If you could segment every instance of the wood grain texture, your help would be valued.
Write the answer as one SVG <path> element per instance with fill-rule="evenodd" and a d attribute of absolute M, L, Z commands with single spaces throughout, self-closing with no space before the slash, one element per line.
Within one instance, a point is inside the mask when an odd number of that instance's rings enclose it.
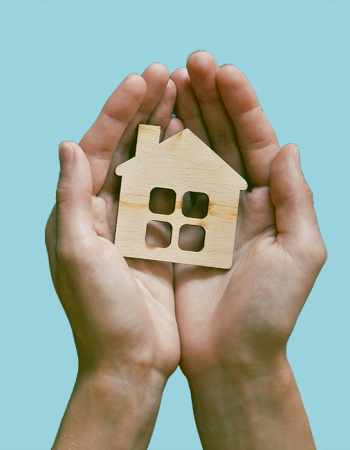
<path fill-rule="evenodd" d="M 240 191 L 247 188 L 247 182 L 212 150 L 187 128 L 159 144 L 160 127 L 140 124 L 138 134 L 135 157 L 116 167 L 116 174 L 122 176 L 116 232 L 115 243 L 123 256 L 223 268 L 229 268 L 232 264 Z M 170 245 L 164 248 L 151 247 L 145 242 L 146 224 L 153 220 L 167 222 L 172 225 L 172 237 Z M 189 191 L 206 193 L 209 198 L 208 215 L 202 219 L 184 216 L 182 210 L 183 195 Z M 149 207 L 150 193 L 154 187 L 173 189 L 176 194 L 175 210 L 170 214 L 157 214 L 150 211 Z M 181 250 L 178 244 L 180 227 L 185 224 L 202 226 L 205 231 L 204 248 L 199 251 L 189 251 Z"/>

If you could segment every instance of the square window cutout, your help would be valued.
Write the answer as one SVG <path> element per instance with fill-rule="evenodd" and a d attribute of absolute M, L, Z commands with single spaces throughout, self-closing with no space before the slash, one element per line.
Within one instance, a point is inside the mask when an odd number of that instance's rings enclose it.
<path fill-rule="evenodd" d="M 202 226 L 185 224 L 186 225 L 182 225 L 179 231 L 179 240 L 178 245 L 181 250 L 189 251 L 193 251 L 197 252 L 202 250 L 204 246 L 205 238 L 205 230 Z"/>
<path fill-rule="evenodd" d="M 167 222 L 153 220 L 148 222 L 146 227 L 145 240 L 147 246 L 154 248 L 165 248 L 169 246 L 171 242 L 172 234 L 172 225 Z"/>
<path fill-rule="evenodd" d="M 182 204 L 182 211 L 183 215 L 187 217 L 198 218 L 203 218 L 207 216 L 208 212 L 209 202 L 209 198 L 207 194 L 200 192 L 189 191 L 184 194 Z"/>
<path fill-rule="evenodd" d="M 173 189 L 156 187 L 150 191 L 149 207 L 150 211 L 154 213 L 161 214 L 169 215 L 173 213 L 175 209 L 176 195 L 175 191 Z"/>

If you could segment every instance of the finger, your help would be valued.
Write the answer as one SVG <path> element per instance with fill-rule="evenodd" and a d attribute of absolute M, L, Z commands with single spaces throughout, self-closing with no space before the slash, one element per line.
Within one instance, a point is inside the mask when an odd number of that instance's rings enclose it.
<path fill-rule="evenodd" d="M 84 152 L 77 144 L 70 142 L 65 142 L 60 145 L 59 154 L 61 168 L 57 190 L 56 227 L 57 225 L 57 245 L 66 248 L 75 246 L 85 238 L 93 236 L 93 219 L 91 207 L 92 184 L 90 166 L 87 158 Z"/>
<path fill-rule="evenodd" d="M 109 205 L 101 198 L 93 195 L 91 205 L 92 209 L 93 221 L 94 225 L 94 229 L 97 235 L 113 242 L 114 240 L 115 230 L 116 216 L 113 214 L 114 210 L 113 206 Z"/>
<path fill-rule="evenodd" d="M 176 97 L 176 86 L 174 82 L 170 79 L 169 79 L 165 90 L 162 98 L 152 113 L 150 118 L 148 122 L 149 124 L 161 126 L 161 140 L 163 139 L 166 130 L 172 118 Z"/>
<path fill-rule="evenodd" d="M 277 239 L 283 245 L 291 252 L 309 249 L 310 243 L 314 243 L 318 246 L 321 241 L 315 210 L 313 204 L 312 194 L 304 178 L 301 168 L 297 147 L 291 144 L 284 147 L 278 154 L 272 164 L 271 173 L 271 199 L 275 208 L 276 220 L 276 225 L 278 234 Z"/>
<path fill-rule="evenodd" d="M 152 114 L 162 99 L 167 88 L 169 77 L 169 73 L 167 69 L 164 65 L 157 63 L 150 65 L 144 72 L 142 75 L 147 87 L 143 101 L 139 109 L 125 131 L 120 143 L 120 147 L 128 152 L 130 147 L 136 138 L 137 130 L 138 125 L 142 123 L 148 123 Z"/>
<path fill-rule="evenodd" d="M 146 90 L 146 85 L 144 79 L 138 75 L 129 75 L 112 94 L 105 104 L 95 122 L 81 140 L 80 145 L 85 152 L 89 160 L 91 168 L 93 183 L 93 192 L 95 193 L 100 190 L 105 179 L 113 153 L 117 146 L 127 126 L 135 115 L 142 103 Z"/>
<path fill-rule="evenodd" d="M 175 107 L 177 117 L 182 121 L 185 127 L 190 129 L 194 133 L 204 142 L 210 145 L 209 139 L 203 120 L 199 106 L 192 89 L 190 80 L 186 69 L 177 69 L 171 76 L 172 80 L 175 82 L 177 90 L 177 97 Z"/>
<path fill-rule="evenodd" d="M 181 120 L 177 118 L 172 118 L 167 127 L 164 134 L 164 138 L 166 139 L 183 130 L 184 128 L 184 126 Z"/>
<path fill-rule="evenodd" d="M 232 121 L 234 127 L 240 150 L 247 172 L 249 180 L 253 186 L 264 186 L 268 185 L 269 176 L 271 164 L 279 149 L 279 147 L 276 135 L 260 106 L 256 95 L 250 83 L 238 69 L 231 65 L 225 65 L 218 70 L 217 75 L 217 86 L 226 109 Z"/>
<path fill-rule="evenodd" d="M 166 89 L 169 77 L 166 67 L 160 64 L 153 64 L 145 70 L 142 76 L 147 86 L 145 95 L 139 109 L 127 127 L 118 145 L 113 154 L 108 170 L 106 178 L 100 193 L 103 196 L 118 196 L 118 192 L 120 184 L 120 179 L 115 176 L 115 167 L 128 159 L 132 156 L 131 151 L 133 144 L 136 139 L 138 125 L 141 123 L 148 123 L 152 113 L 162 99 Z"/>
<path fill-rule="evenodd" d="M 194 53 L 188 58 L 187 67 L 192 87 L 200 108 L 212 146 L 219 155 L 229 164 L 242 175 L 244 175 L 244 168 L 240 154 L 235 139 L 233 126 L 228 116 L 216 86 L 216 75 L 218 67 L 214 59 L 209 53 L 201 51 Z"/>

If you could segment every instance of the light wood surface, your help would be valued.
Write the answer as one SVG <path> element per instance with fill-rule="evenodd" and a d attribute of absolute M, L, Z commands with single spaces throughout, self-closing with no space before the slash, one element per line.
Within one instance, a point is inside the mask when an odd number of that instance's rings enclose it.
<path fill-rule="evenodd" d="M 212 150 L 187 128 L 159 144 L 160 127 L 140 124 L 135 157 L 116 167 L 116 174 L 122 177 L 115 243 L 123 256 L 223 268 L 231 268 L 232 262 L 240 191 L 247 188 L 247 182 Z M 209 198 L 208 215 L 202 219 L 184 216 L 182 210 L 183 195 L 188 191 L 206 193 Z M 170 223 L 172 227 L 172 237 L 170 245 L 164 248 L 150 246 L 145 242 L 146 224 L 153 220 Z M 157 214 L 150 211 L 149 206 L 150 193 L 154 187 L 173 189 L 176 194 L 175 210 L 170 214 Z M 205 231 L 204 248 L 199 251 L 191 251 L 181 250 L 178 244 L 180 227 L 185 224 L 202 226 Z"/>

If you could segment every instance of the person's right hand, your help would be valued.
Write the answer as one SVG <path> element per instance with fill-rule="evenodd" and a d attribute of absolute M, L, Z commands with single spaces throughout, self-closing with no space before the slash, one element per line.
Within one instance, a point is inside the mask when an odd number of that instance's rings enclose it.
<path fill-rule="evenodd" d="M 126 78 L 107 101 L 96 121 L 78 145 L 70 142 L 61 143 L 59 154 L 61 169 L 57 192 L 57 202 L 47 224 L 46 240 L 53 282 L 72 328 L 77 349 L 79 364 L 77 385 L 56 443 L 58 447 L 68 448 L 78 435 L 81 448 L 115 448 L 108 441 L 109 433 L 105 431 L 95 446 L 89 443 L 95 426 L 123 419 L 122 428 L 129 425 L 125 432 L 120 429 L 115 441 L 116 448 L 145 448 L 159 404 L 161 393 L 167 378 L 178 365 L 180 352 L 174 304 L 172 264 L 122 258 L 113 243 L 117 213 L 119 180 L 114 174 L 115 166 L 128 159 L 133 149 L 138 123 L 160 124 L 164 137 L 176 130 L 176 121 L 171 118 L 177 89 L 164 66 L 156 64 L 149 67 L 142 76 L 132 75 Z M 112 399 L 122 410 L 112 411 L 107 422 L 92 419 L 89 414 L 98 409 L 98 402 L 91 405 L 97 383 L 100 398 L 102 379 L 117 388 L 117 398 L 111 393 L 102 397 Z M 141 414 L 145 407 L 148 413 Z"/>

